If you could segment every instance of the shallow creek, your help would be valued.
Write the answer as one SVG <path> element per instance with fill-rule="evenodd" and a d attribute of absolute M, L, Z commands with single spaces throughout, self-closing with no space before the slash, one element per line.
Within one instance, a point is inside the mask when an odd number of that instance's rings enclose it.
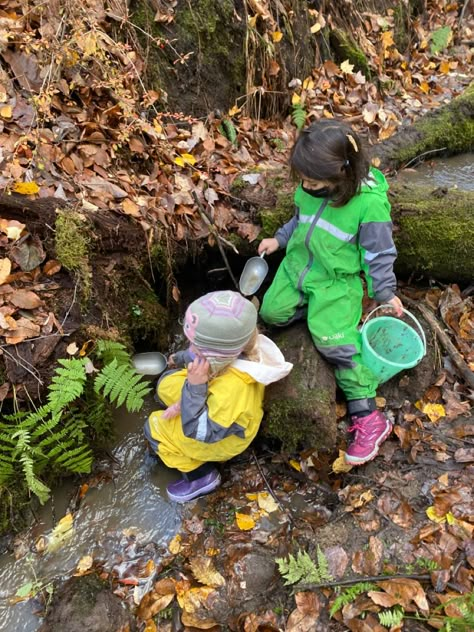
<path fill-rule="evenodd" d="M 110 571 L 127 544 L 124 532 L 136 534 L 138 542 L 144 544 L 151 542 L 157 544 L 157 556 L 159 556 L 159 546 L 167 544 L 180 527 L 180 509 L 167 500 L 165 489 L 167 482 L 176 479 L 176 474 L 159 466 L 147 456 L 141 426 L 154 405 L 151 400 L 139 415 L 129 415 L 124 410 L 116 414 L 116 437 L 112 452 L 117 462 L 114 466 L 112 480 L 102 482 L 97 488 L 89 489 L 74 517 L 74 535 L 55 553 L 35 553 L 34 544 L 42 534 L 50 533 L 54 523 L 67 513 L 68 504 L 78 488 L 67 482 L 54 491 L 53 503 L 48 503 L 39 514 L 40 521 L 23 540 L 31 549 L 16 560 L 13 555 L 0 556 L 0 632 L 36 632 L 42 621 L 34 614 L 31 601 L 10 605 L 9 600 L 25 583 L 40 580 L 43 585 L 54 578 L 66 578 L 72 574 L 80 559 L 87 555 L 104 560 L 106 570 Z M 453 187 L 466 190 L 474 190 L 474 163 L 472 153 L 443 159 L 432 159 L 422 164 L 415 170 L 408 169 L 399 174 L 400 178 L 414 184 Z M 114 570 L 120 574 L 120 568 Z"/>
<path fill-rule="evenodd" d="M 24 549 L 32 547 L 16 560 L 13 555 L 0 556 L 0 632 L 36 632 L 42 621 L 34 614 L 32 602 L 21 602 L 15 605 L 9 604 L 9 599 L 14 596 L 17 590 L 28 582 L 40 581 L 45 584 L 54 578 L 66 578 L 73 573 L 80 559 L 87 555 L 105 561 L 105 568 L 110 571 L 116 558 L 120 556 L 128 542 L 124 534 L 135 534 L 139 544 L 156 543 L 156 562 L 159 558 L 160 545 L 168 543 L 180 527 L 180 509 L 167 500 L 165 489 L 167 483 L 176 479 L 176 474 L 158 465 L 146 453 L 142 430 L 144 421 L 154 405 L 153 401 L 147 403 L 147 409 L 136 415 L 129 415 L 124 410 L 116 414 L 116 436 L 111 452 L 117 461 L 113 467 L 113 480 L 105 480 L 95 488 L 89 488 L 74 518 L 74 533 L 56 552 L 35 553 L 35 543 L 41 535 L 51 533 L 54 513 L 57 521 L 65 515 L 71 498 L 77 491 L 78 487 L 66 482 L 54 491 L 53 501 L 44 506 L 39 515 L 40 523 L 34 527 L 25 539 Z M 114 569 L 120 574 L 120 566 Z"/>

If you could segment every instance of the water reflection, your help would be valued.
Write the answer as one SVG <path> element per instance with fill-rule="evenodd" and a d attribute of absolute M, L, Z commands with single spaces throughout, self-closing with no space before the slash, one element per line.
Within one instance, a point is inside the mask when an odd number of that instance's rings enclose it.
<path fill-rule="evenodd" d="M 0 556 L 0 631 L 5 632 L 34 632 L 39 628 L 41 621 L 32 611 L 32 604 L 27 602 L 11 605 L 7 601 L 27 582 L 38 580 L 46 582 L 58 577 L 67 577 L 73 572 L 82 556 L 90 555 L 105 561 L 105 567 L 109 570 L 116 564 L 125 544 L 124 529 L 128 536 L 133 532 L 139 545 L 154 542 L 157 557 L 161 545 L 165 545 L 178 530 L 180 522 L 179 508 L 168 501 L 165 491 L 166 483 L 176 478 L 175 474 L 158 465 L 151 457 L 147 457 L 142 432 L 143 422 L 154 404 L 150 403 L 146 412 L 134 416 L 121 411 L 116 420 L 117 439 L 113 454 L 116 460 L 113 479 L 87 491 L 79 509 L 74 516 L 74 535 L 60 549 L 53 553 L 34 554 L 34 542 L 40 533 L 46 533 L 51 527 L 52 504 L 48 503 L 43 509 L 40 516 L 40 524 L 31 537 L 31 551 L 16 561 L 12 555 Z M 54 493 L 54 508 L 58 519 L 64 515 L 71 495 L 76 490 L 66 483 Z"/>
<path fill-rule="evenodd" d="M 474 190 L 474 165 L 473 154 L 462 154 L 460 155 L 444 158 L 433 158 L 427 157 L 425 162 L 416 167 L 416 169 L 411 169 L 400 172 L 400 177 L 404 180 L 413 184 L 426 185 L 434 185 L 438 187 L 456 187 L 462 190 Z"/>

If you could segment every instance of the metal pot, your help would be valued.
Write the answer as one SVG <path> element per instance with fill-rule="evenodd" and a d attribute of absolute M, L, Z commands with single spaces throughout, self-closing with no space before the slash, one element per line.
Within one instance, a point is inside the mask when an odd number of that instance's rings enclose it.
<path fill-rule="evenodd" d="M 133 356 L 132 363 L 137 373 L 144 375 L 158 376 L 167 368 L 167 359 L 165 355 L 159 352 L 147 352 L 145 353 L 140 353 Z"/>

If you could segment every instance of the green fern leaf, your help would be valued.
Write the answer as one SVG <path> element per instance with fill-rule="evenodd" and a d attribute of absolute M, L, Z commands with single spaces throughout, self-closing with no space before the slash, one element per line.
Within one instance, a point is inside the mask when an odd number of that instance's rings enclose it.
<path fill-rule="evenodd" d="M 291 115 L 292 121 L 299 131 L 305 126 L 306 121 L 307 113 L 304 107 L 299 103 L 297 103 L 292 106 Z"/>
<path fill-rule="evenodd" d="M 237 133 L 236 129 L 234 125 L 230 119 L 224 118 L 218 128 L 221 134 L 227 138 L 233 145 L 237 145 Z"/>
<path fill-rule="evenodd" d="M 382 626 L 389 627 L 398 626 L 404 618 L 404 611 L 403 607 L 399 606 L 394 606 L 394 608 L 390 610 L 386 610 L 377 614 L 380 622 Z"/>
<path fill-rule="evenodd" d="M 82 395 L 87 377 L 85 370 L 85 365 L 86 359 L 68 358 L 70 359 L 61 359 L 57 361 L 61 366 L 57 368 L 48 389 L 48 401 L 51 407 L 56 410 L 61 409 L 73 402 Z"/>
<path fill-rule="evenodd" d="M 340 595 L 336 598 L 332 605 L 329 614 L 331 618 L 336 613 L 344 606 L 353 602 L 360 595 L 366 592 L 374 590 L 379 590 L 375 584 L 368 582 L 359 582 L 347 589 Z"/>
<path fill-rule="evenodd" d="M 101 339 L 97 341 L 97 344 L 95 352 L 98 357 L 106 364 L 110 363 L 115 359 L 118 365 L 131 365 L 131 357 L 125 345 L 115 341 Z"/>
<path fill-rule="evenodd" d="M 295 556 L 290 554 L 287 561 L 283 558 L 276 559 L 279 569 L 281 575 L 286 579 L 285 584 L 288 585 L 302 582 L 307 583 L 320 583 L 332 581 L 332 577 L 329 572 L 328 563 L 326 558 L 318 546 L 317 554 L 318 564 L 313 561 L 307 552 L 299 550 Z"/>
<path fill-rule="evenodd" d="M 123 365 L 119 367 L 116 359 L 107 365 L 97 374 L 94 384 L 95 392 L 100 393 L 113 404 L 118 405 L 125 402 L 128 412 L 135 412 L 140 410 L 144 402 L 144 398 L 151 390 L 145 383 L 141 381 L 141 376 L 137 374 L 133 368 Z"/>

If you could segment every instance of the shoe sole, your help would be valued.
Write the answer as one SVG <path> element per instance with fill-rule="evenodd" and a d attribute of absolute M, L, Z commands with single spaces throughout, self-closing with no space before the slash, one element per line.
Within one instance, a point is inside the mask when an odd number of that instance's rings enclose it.
<path fill-rule="evenodd" d="M 196 498 L 200 497 L 213 491 L 220 486 L 221 482 L 221 477 L 219 473 L 217 480 L 213 481 L 206 486 L 195 492 L 184 496 L 176 496 L 171 493 L 167 490 L 168 497 L 174 502 L 181 504 L 188 502 Z"/>
<path fill-rule="evenodd" d="M 349 455 L 346 452 L 345 458 L 345 462 L 350 465 L 361 465 L 366 463 L 374 459 L 377 455 L 379 451 L 380 446 L 390 434 L 393 428 L 391 422 L 387 421 L 388 425 L 384 434 L 379 437 L 375 443 L 375 446 L 371 453 L 365 457 L 357 457 Z"/>

